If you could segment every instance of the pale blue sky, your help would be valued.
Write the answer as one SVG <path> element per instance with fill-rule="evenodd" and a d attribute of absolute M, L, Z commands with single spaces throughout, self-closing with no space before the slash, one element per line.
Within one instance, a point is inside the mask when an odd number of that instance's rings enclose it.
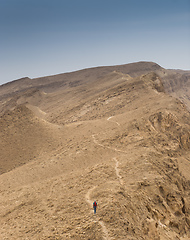
<path fill-rule="evenodd" d="M 0 0 L 0 84 L 27 76 L 31 78 L 50 75 L 67 72 L 90 67 L 116 65 L 140 61 L 153 61 L 166 68 L 190 69 L 190 0 L 82 0 Z"/>

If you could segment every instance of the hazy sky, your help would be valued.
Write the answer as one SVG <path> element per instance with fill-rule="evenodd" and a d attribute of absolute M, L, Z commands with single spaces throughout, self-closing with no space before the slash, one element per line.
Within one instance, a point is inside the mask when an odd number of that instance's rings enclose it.
<path fill-rule="evenodd" d="M 165 68 L 190 69 L 190 0 L 0 0 L 0 84 L 16 79 L 27 76 L 31 78 L 56 74 L 96 66 L 117 65 L 140 61 L 153 61 Z"/>

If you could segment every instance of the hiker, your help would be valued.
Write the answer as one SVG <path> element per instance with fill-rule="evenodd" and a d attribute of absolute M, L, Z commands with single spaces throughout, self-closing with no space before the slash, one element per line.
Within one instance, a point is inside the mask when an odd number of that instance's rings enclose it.
<path fill-rule="evenodd" d="M 97 203 L 96 201 L 93 202 L 94 214 L 96 213 Z"/>

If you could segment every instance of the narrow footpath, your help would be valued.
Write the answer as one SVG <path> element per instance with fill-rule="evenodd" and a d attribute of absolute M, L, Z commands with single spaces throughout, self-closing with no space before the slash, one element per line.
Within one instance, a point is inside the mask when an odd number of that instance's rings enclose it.
<path fill-rule="evenodd" d="M 95 187 L 90 188 L 86 194 L 85 196 L 85 200 L 88 204 L 91 210 L 91 213 L 94 214 L 93 211 L 93 201 L 90 197 L 92 193 L 98 186 L 93 186 Z M 93 222 L 97 222 L 102 228 L 103 236 L 104 240 L 109 240 L 113 239 L 109 237 L 109 234 L 104 222 L 98 219 Z M 119 162 L 115 156 L 113 159 L 115 162 L 115 170 L 117 178 L 120 184 L 123 185 L 124 183 L 120 174 L 119 166 Z M 101 147 L 106 148 L 119 152 L 125 153 L 127 152 L 118 149 L 109 147 L 99 143 L 95 137 L 95 135 L 92 135 L 93 140 L 95 144 Z M 107 119 L 107 121 L 109 121 L 115 123 L 119 126 L 121 125 L 117 122 L 115 121 L 111 121 L 109 120 L 113 117 L 112 116 Z"/>
<path fill-rule="evenodd" d="M 98 219 L 93 222 L 97 222 L 102 228 L 103 236 L 104 240 L 111 240 L 111 238 L 109 236 L 108 231 L 104 223 L 104 222 L 99 220 L 97 216 L 96 218 Z M 96 186 L 95 186 L 90 189 L 88 191 L 85 196 L 85 199 L 87 203 L 88 203 L 90 208 L 92 209 L 91 212 L 93 214 L 94 214 L 93 211 L 93 200 L 91 200 L 90 196 L 93 191 L 98 187 Z"/>

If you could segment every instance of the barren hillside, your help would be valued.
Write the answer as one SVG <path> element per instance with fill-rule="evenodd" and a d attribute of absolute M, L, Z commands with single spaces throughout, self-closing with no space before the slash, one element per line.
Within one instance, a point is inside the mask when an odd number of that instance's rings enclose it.
<path fill-rule="evenodd" d="M 0 216 L 1 229 L 0 233 L 1 239 L 92 239 L 123 240 L 128 239 L 165 240 L 190 239 L 190 159 L 189 155 L 190 147 L 190 103 L 189 99 L 190 83 L 190 71 L 167 70 L 152 62 L 140 62 L 120 66 L 93 68 L 65 74 L 34 79 L 25 78 L 0 86 L 0 147 L 1 151 L 0 164 L 0 201 L 1 205 Z M 92 203 L 95 199 L 98 205 L 96 216 L 92 210 Z"/>

